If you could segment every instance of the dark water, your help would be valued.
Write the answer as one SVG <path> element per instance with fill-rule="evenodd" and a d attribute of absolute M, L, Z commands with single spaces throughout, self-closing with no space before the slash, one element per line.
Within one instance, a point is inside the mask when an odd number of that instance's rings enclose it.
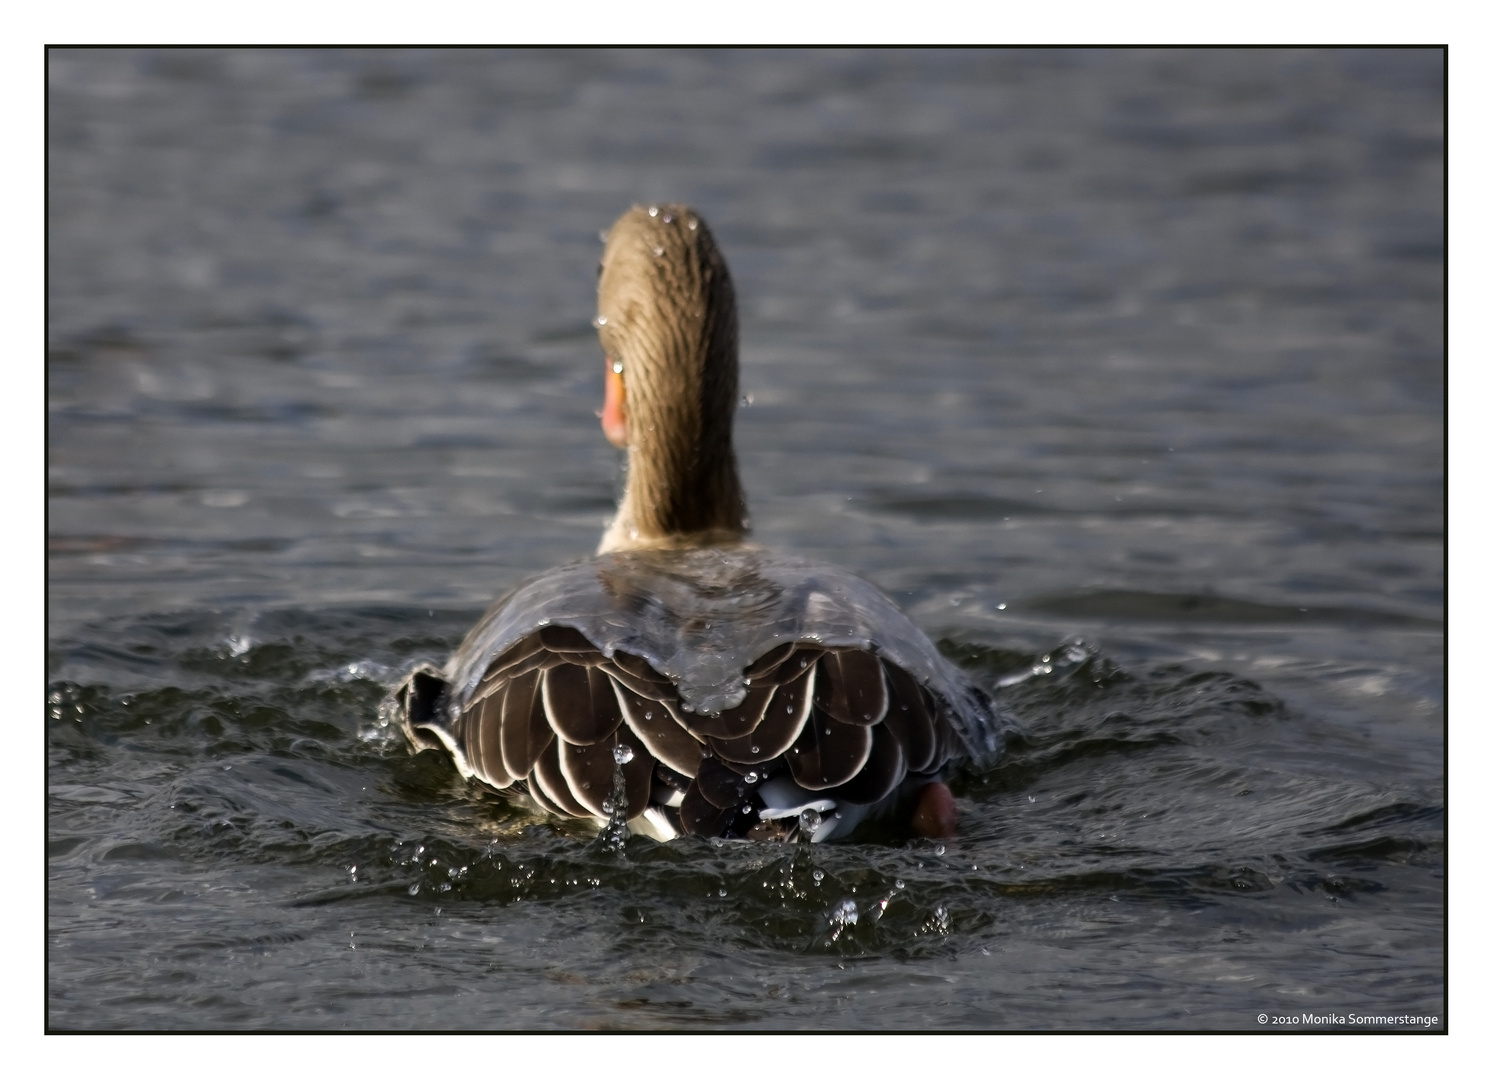
<path fill-rule="evenodd" d="M 48 1021 L 55 1029 L 244 1028 L 1152 1028 L 1261 1030 L 1257 1015 L 1444 1015 L 1443 59 L 1438 51 L 797 53 L 61 52 L 49 57 L 49 764 Z M 489 601 L 532 572 L 593 550 L 615 492 L 616 459 L 597 431 L 602 359 L 590 326 L 599 231 L 634 200 L 693 202 L 721 240 L 741 296 L 744 393 L 737 442 L 758 540 L 865 572 L 1026 725 L 1003 764 L 955 784 L 965 818 L 957 840 L 791 847 L 632 840 L 622 858 L 470 787 L 435 753 L 411 756 L 377 715 L 383 690 L 414 660 L 443 658 Z"/>

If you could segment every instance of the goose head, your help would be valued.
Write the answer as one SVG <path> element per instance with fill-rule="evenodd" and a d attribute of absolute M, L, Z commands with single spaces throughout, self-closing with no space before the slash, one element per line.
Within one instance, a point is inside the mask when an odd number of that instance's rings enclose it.
<path fill-rule="evenodd" d="M 596 324 L 606 359 L 606 395 L 600 418 L 607 439 L 627 452 L 626 486 L 615 518 L 602 539 L 599 551 L 690 548 L 739 543 L 746 533 L 745 507 L 732 445 L 732 424 L 738 389 L 738 338 L 734 291 L 727 266 L 702 217 L 684 205 L 674 204 L 628 210 L 608 230 L 600 267 Z"/>

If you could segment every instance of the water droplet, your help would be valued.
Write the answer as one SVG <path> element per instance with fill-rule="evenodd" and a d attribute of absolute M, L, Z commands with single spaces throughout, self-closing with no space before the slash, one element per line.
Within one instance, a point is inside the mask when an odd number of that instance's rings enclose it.
<path fill-rule="evenodd" d="M 858 910 L 855 901 L 847 898 L 841 901 L 836 907 L 831 916 L 831 921 L 846 925 L 855 925 L 858 921 Z"/>
<path fill-rule="evenodd" d="M 602 801 L 602 808 L 603 812 L 609 815 L 616 809 L 612 799 L 609 798 Z"/>
<path fill-rule="evenodd" d="M 662 219 L 665 224 L 673 223 L 673 215 L 666 213 Z"/>
<path fill-rule="evenodd" d="M 825 874 L 823 870 L 816 868 L 812 873 L 813 880 L 817 883 L 823 881 Z"/>
<path fill-rule="evenodd" d="M 687 226 L 692 232 L 698 228 L 698 220 L 692 217 L 688 219 Z"/>
<path fill-rule="evenodd" d="M 760 753 L 760 749 L 756 746 L 751 746 L 750 751 L 753 755 Z M 753 778 L 748 780 L 748 783 L 755 782 L 755 774 L 751 774 Z"/>
<path fill-rule="evenodd" d="M 593 321 L 593 325 L 599 328 L 607 324 L 608 320 L 607 316 L 603 315 L 597 315 Z M 618 370 L 615 365 L 614 363 L 614 370 Z"/>
<path fill-rule="evenodd" d="M 654 206 L 650 206 L 648 210 L 648 215 L 655 218 L 658 214 L 658 207 Z"/>
<path fill-rule="evenodd" d="M 941 856 L 945 854 L 946 847 L 942 844 L 938 844 L 935 849 L 935 855 Z"/>
<path fill-rule="evenodd" d="M 653 246 L 652 251 L 655 257 L 662 257 L 664 253 L 664 248 L 661 246 Z"/>
<path fill-rule="evenodd" d="M 904 881 L 900 878 L 895 880 L 894 885 L 895 889 L 900 890 L 904 890 L 906 886 Z"/>
<path fill-rule="evenodd" d="M 745 775 L 744 779 L 746 784 L 754 784 L 758 782 L 760 776 L 754 770 Z M 756 748 L 753 748 L 753 752 L 756 752 Z"/>
<path fill-rule="evenodd" d="M 727 897 L 727 890 L 724 888 L 720 888 L 718 891 L 718 897 Z"/>
<path fill-rule="evenodd" d="M 653 711 L 645 711 L 645 720 L 651 720 L 653 717 Z"/>
<path fill-rule="evenodd" d="M 811 835 L 818 829 L 822 821 L 822 817 L 818 811 L 811 807 L 802 811 L 799 817 L 800 830 Z"/>
<path fill-rule="evenodd" d="M 619 744 L 613 751 L 614 760 L 620 765 L 624 765 L 632 761 L 634 757 L 634 751 L 628 744 Z"/>
<path fill-rule="evenodd" d="M 1003 602 L 997 605 L 997 610 L 1006 610 L 1007 604 Z"/>

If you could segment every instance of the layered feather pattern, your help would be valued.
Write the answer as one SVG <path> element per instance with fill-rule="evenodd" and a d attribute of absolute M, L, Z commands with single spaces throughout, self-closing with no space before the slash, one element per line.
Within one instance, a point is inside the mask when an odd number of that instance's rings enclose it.
<path fill-rule="evenodd" d="M 743 670 L 746 692 L 739 705 L 713 714 L 688 710 L 675 683 L 642 658 L 619 650 L 608 657 L 577 629 L 549 625 L 523 637 L 491 661 L 466 702 L 418 702 L 413 678 L 401 694 L 406 726 L 417 745 L 446 744 L 463 771 L 495 789 L 525 791 L 541 809 L 560 816 L 607 819 L 616 760 L 625 757 L 626 816 L 646 832 L 746 837 L 774 817 L 783 800 L 761 794 L 768 781 L 814 805 L 829 804 L 855 821 L 894 802 L 909 780 L 933 778 L 954 756 L 960 740 L 948 724 L 946 704 L 899 666 L 867 650 L 805 642 L 778 645 Z"/>

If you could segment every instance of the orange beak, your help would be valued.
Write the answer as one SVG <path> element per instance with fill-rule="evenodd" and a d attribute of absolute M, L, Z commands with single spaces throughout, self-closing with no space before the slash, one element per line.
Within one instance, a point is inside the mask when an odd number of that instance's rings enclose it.
<path fill-rule="evenodd" d="M 627 447 L 627 420 L 625 387 L 620 373 L 615 370 L 609 357 L 606 364 L 604 405 L 599 415 L 602 429 L 609 442 L 619 449 Z"/>

